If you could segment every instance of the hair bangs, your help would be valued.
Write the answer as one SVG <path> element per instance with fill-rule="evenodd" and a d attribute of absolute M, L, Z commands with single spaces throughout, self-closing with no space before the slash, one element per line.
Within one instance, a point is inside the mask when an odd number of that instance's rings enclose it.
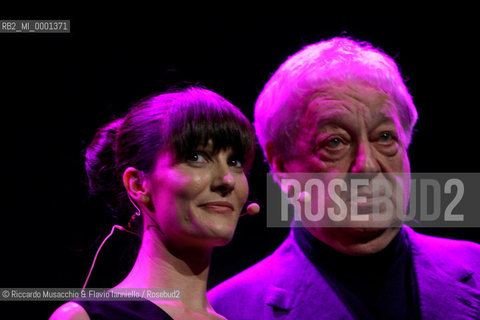
<path fill-rule="evenodd" d="M 175 152 L 178 159 L 184 159 L 190 154 L 200 148 L 206 147 L 211 140 L 213 146 L 213 153 L 215 154 L 222 150 L 231 149 L 237 157 L 241 159 L 245 169 L 249 168 L 253 160 L 254 154 L 254 145 L 255 137 L 253 129 L 248 120 L 241 112 L 241 111 L 216 94 L 208 92 L 202 95 L 194 94 L 196 101 L 191 101 L 187 91 L 184 103 L 177 103 L 175 107 L 171 108 L 171 120 L 168 125 L 168 138 L 171 142 L 171 149 Z"/>

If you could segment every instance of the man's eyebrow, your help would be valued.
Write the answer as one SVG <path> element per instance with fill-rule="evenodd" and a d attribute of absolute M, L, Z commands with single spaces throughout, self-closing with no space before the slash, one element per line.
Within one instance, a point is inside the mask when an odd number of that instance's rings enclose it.
<path fill-rule="evenodd" d="M 343 126 L 355 121 L 353 114 L 349 112 L 344 111 L 341 109 L 333 108 L 322 112 L 317 122 L 317 128 L 321 128 L 324 126 L 331 124 L 336 125 Z M 391 124 L 396 125 L 397 123 L 396 117 L 387 111 L 383 112 L 382 111 L 373 117 L 372 128 L 375 128 L 382 124 Z"/>
<path fill-rule="evenodd" d="M 326 108 L 326 109 L 319 112 L 319 114 L 318 125 L 322 125 L 328 123 L 344 123 L 347 119 L 351 119 L 352 117 L 352 113 L 341 109 L 342 108 Z"/>
<path fill-rule="evenodd" d="M 380 112 L 374 119 L 373 126 L 371 127 L 375 128 L 382 124 L 387 123 L 393 124 L 396 125 L 397 123 L 396 119 L 391 113 L 387 112 Z"/>
<path fill-rule="evenodd" d="M 349 127 L 355 124 L 355 115 L 348 111 L 343 110 L 340 108 L 333 108 L 321 113 L 317 121 L 316 126 L 317 130 L 321 130 L 324 127 L 330 125 L 341 127 Z"/>

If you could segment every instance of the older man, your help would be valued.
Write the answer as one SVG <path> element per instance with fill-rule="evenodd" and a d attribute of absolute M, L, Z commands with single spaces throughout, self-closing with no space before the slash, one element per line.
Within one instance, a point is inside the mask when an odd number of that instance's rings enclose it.
<path fill-rule="evenodd" d="M 480 319 L 480 246 L 473 243 L 423 236 L 398 222 L 394 214 L 382 222 L 342 223 L 324 218 L 321 223 L 308 221 L 303 214 L 300 227 L 293 228 L 285 241 L 273 254 L 246 270 L 209 291 L 209 300 L 216 311 L 231 320 L 240 319 Z M 407 153 L 417 116 L 415 107 L 393 59 L 368 44 L 345 38 L 335 38 L 308 46 L 283 63 L 268 82 L 257 101 L 255 109 L 255 125 L 258 138 L 273 172 L 280 175 L 286 173 L 317 173 L 358 176 L 371 183 L 411 172 Z M 363 189 L 367 204 L 360 207 L 364 216 L 374 215 L 374 200 Z M 399 201 L 392 205 L 406 210 L 405 202 Z M 408 182 L 403 193 L 408 198 Z"/>

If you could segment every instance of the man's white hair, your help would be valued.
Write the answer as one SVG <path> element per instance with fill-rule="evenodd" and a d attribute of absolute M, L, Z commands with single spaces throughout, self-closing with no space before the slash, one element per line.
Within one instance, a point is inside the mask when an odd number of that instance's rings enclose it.
<path fill-rule="evenodd" d="M 311 44 L 287 59 L 278 69 L 266 84 L 263 90 L 256 101 L 254 114 L 255 128 L 259 142 L 266 156 L 266 142 L 273 142 L 275 150 L 286 156 L 292 155 L 300 118 L 302 117 L 312 95 L 323 90 L 335 82 L 362 81 L 386 93 L 392 98 L 398 112 L 400 120 L 405 132 L 406 146 L 410 144 L 413 128 L 418 118 L 415 106 L 396 64 L 392 58 L 365 42 L 358 42 L 348 38 L 339 37 Z"/>

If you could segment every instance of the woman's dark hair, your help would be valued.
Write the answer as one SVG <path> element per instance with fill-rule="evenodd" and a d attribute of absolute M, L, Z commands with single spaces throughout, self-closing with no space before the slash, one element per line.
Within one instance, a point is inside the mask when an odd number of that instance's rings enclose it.
<path fill-rule="evenodd" d="M 183 159 L 200 146 L 205 146 L 211 138 L 215 152 L 229 148 L 242 160 L 247 171 L 253 162 L 255 137 L 252 125 L 240 110 L 216 93 L 202 88 L 194 87 L 175 92 L 156 95 L 141 101 L 131 108 L 124 118 L 117 119 L 97 131 L 93 140 L 87 148 L 85 158 L 85 165 L 89 184 L 90 194 L 101 196 L 106 202 L 108 207 L 115 212 L 118 219 L 124 222 L 132 215 L 132 209 L 122 182 L 123 171 L 130 166 L 149 174 L 153 169 L 157 158 L 161 152 L 173 152 L 179 159 Z"/>

